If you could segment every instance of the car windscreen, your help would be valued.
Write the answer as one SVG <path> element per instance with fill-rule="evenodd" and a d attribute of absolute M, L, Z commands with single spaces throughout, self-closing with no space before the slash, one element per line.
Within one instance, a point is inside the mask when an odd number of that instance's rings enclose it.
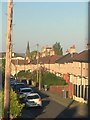
<path fill-rule="evenodd" d="M 20 84 L 16 85 L 17 90 L 19 88 L 24 88 L 26 86 L 23 84 Z"/>
<path fill-rule="evenodd" d="M 32 90 L 30 89 L 23 89 L 25 90 L 21 90 L 21 92 L 32 92 Z"/>
<path fill-rule="evenodd" d="M 32 96 L 28 96 L 27 99 L 38 99 L 40 97 L 38 95 L 34 95 Z"/>

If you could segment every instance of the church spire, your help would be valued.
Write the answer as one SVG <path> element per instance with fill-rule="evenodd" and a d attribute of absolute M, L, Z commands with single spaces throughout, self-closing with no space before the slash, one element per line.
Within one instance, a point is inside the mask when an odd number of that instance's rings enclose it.
<path fill-rule="evenodd" d="M 26 59 L 26 60 L 30 60 L 30 51 L 29 42 L 28 40 L 26 51 L 26 57 L 25 55 Z"/>

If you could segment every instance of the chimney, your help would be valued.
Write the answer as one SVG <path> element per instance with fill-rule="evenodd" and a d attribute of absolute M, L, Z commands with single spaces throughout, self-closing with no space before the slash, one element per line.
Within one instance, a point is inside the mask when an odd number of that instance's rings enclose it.
<path fill-rule="evenodd" d="M 66 51 L 66 54 L 70 53 L 69 52 L 68 48 Z"/>
<path fill-rule="evenodd" d="M 73 46 L 70 47 L 70 54 L 76 53 L 76 49 L 74 44 Z"/>

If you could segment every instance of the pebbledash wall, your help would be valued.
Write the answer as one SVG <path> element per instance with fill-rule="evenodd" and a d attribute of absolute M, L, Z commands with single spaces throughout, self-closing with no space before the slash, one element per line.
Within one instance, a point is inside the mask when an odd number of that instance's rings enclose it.
<path fill-rule="evenodd" d="M 64 78 L 69 84 L 69 89 L 68 87 L 69 92 L 69 96 L 72 97 L 73 97 L 73 99 L 80 102 L 87 103 L 88 99 L 88 63 L 78 62 L 73 62 L 73 63 L 57 64 L 59 63 L 51 64 L 43 64 L 42 66 L 46 68 L 47 68 L 47 70 L 57 75 L 57 76 L 64 77 Z M 32 71 L 36 69 L 37 69 L 37 65 L 33 64 L 23 65 L 17 65 L 17 66 L 13 64 L 11 64 L 11 74 L 13 75 L 17 72 L 21 70 L 26 70 L 30 69 Z"/>

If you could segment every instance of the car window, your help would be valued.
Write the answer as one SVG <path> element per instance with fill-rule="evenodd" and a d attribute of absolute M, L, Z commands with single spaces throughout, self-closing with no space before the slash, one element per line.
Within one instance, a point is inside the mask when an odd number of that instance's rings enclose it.
<path fill-rule="evenodd" d="M 38 95 L 34 95 L 32 96 L 28 96 L 27 99 L 38 99 L 40 97 Z"/>
<path fill-rule="evenodd" d="M 32 89 L 23 89 L 25 90 L 21 90 L 21 92 L 32 92 Z"/>

